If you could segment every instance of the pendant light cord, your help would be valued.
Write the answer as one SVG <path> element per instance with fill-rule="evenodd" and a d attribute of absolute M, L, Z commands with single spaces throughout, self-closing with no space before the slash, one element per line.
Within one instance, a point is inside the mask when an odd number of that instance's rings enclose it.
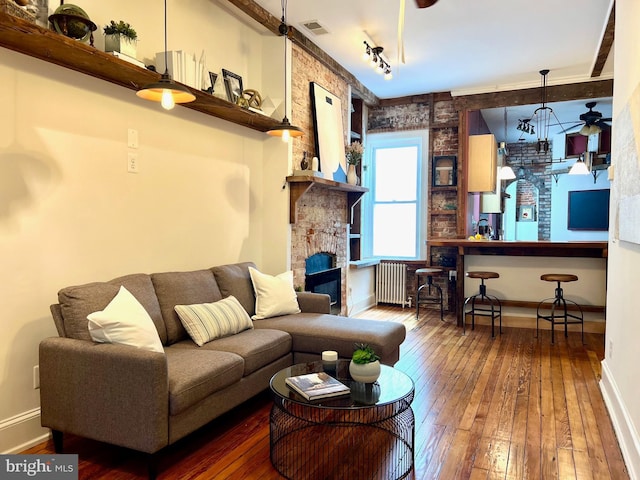
<path fill-rule="evenodd" d="M 168 75 L 168 54 L 167 49 L 168 51 L 167 36 L 167 0 L 164 0 L 164 43 L 165 49 L 164 47 L 165 67 L 165 75 Z"/>
<path fill-rule="evenodd" d="M 286 22 L 286 18 L 287 0 L 281 0 L 282 12 L 281 24 L 279 28 L 279 32 L 284 36 L 284 76 L 285 74 L 284 83 L 284 118 L 287 119 L 287 98 L 288 94 L 287 81 L 287 42 L 288 28 Z"/>

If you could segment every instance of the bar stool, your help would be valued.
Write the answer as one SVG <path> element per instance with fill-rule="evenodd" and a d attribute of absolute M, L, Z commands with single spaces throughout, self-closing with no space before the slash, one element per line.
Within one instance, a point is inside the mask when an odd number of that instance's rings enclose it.
<path fill-rule="evenodd" d="M 581 335 L 583 345 L 584 343 L 584 326 L 583 313 L 581 307 L 575 302 L 564 298 L 561 283 L 577 281 L 578 277 L 572 274 L 542 274 L 540 280 L 551 282 L 556 282 L 555 296 L 543 300 L 538 304 L 536 324 L 536 339 L 538 335 L 539 320 L 542 319 L 551 322 L 551 343 L 554 344 L 554 328 L 555 324 L 564 324 L 565 336 L 568 337 L 568 324 L 581 324 Z M 573 314 L 568 312 L 567 304 L 574 305 L 580 314 Z M 545 307 L 551 307 L 551 311 L 550 315 L 543 315 L 540 310 Z M 553 303 L 549 303 L 552 299 Z M 557 313 L 556 309 L 560 310 Z"/>
<path fill-rule="evenodd" d="M 463 321 L 463 336 L 466 332 L 466 316 L 471 313 L 472 319 L 472 331 L 475 326 L 475 315 L 491 317 L 492 334 L 492 338 L 495 336 L 494 331 L 495 318 L 499 318 L 499 331 L 502 335 L 501 302 L 497 297 L 486 293 L 486 289 L 485 280 L 493 278 L 499 278 L 499 274 L 495 272 L 481 271 L 468 271 L 465 275 L 469 278 L 479 278 L 481 282 L 478 294 L 466 298 L 464 303 L 463 310 L 464 314 Z M 487 305 L 490 307 L 484 306 L 476 306 L 476 300 L 483 305 Z M 471 302 L 471 308 L 467 311 L 467 305 Z"/>
<path fill-rule="evenodd" d="M 441 320 L 444 321 L 443 312 L 443 293 L 441 287 L 434 283 L 433 282 L 433 276 L 442 273 L 443 269 L 430 267 L 428 268 L 418 268 L 415 273 L 418 286 L 420 283 L 420 277 L 426 276 L 426 281 L 416 290 L 416 319 L 418 319 L 419 313 L 420 305 L 435 304 L 440 304 L 440 310 Z"/>

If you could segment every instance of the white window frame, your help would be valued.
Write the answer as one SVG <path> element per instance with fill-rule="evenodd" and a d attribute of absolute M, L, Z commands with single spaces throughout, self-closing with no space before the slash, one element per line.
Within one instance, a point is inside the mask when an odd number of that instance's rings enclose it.
<path fill-rule="evenodd" d="M 362 219 L 362 245 L 364 258 L 372 258 L 373 244 L 373 209 L 375 193 L 375 174 L 373 166 L 373 159 L 376 150 L 380 148 L 395 148 L 416 146 L 418 150 L 418 160 L 416 210 L 416 230 L 417 234 L 416 243 L 416 257 L 378 257 L 408 260 L 416 260 L 425 259 L 427 254 L 427 223 L 428 199 L 426 182 L 428 178 L 428 130 L 414 130 L 416 131 L 376 133 L 369 133 L 366 138 L 365 153 L 362 172 L 362 184 L 370 190 L 363 198 Z"/>

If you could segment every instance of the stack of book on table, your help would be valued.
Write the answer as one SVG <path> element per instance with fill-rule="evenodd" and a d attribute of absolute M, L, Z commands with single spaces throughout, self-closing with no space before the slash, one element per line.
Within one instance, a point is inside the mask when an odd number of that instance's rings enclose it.
<path fill-rule="evenodd" d="M 289 377 L 284 380 L 286 384 L 295 391 L 308 400 L 314 400 L 348 394 L 350 393 L 350 388 L 336 379 L 323 372 L 319 372 Z"/>

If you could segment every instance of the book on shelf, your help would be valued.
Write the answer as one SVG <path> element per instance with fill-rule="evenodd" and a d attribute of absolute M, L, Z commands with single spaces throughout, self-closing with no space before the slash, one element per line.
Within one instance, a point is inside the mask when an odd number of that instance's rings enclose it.
<path fill-rule="evenodd" d="M 289 377 L 285 378 L 285 382 L 288 386 L 308 400 L 314 400 L 348 394 L 350 393 L 350 388 L 338 380 L 323 372 L 319 372 Z"/>
<path fill-rule="evenodd" d="M 115 51 L 109 52 L 109 53 L 116 57 L 128 62 L 136 65 L 142 68 L 146 68 L 144 63 L 141 61 L 133 57 L 127 55 L 120 52 Z"/>

